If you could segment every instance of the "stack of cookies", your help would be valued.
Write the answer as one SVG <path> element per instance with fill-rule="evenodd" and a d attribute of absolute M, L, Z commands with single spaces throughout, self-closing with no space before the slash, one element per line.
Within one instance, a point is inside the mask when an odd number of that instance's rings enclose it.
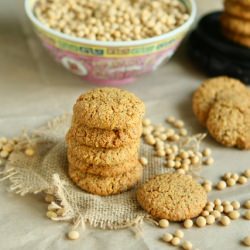
<path fill-rule="evenodd" d="M 193 96 L 193 111 L 199 121 L 202 125 L 206 126 L 211 136 L 218 142 L 228 147 L 236 147 L 242 149 L 250 149 L 250 91 L 243 83 L 236 79 L 221 76 L 223 77 L 212 78 L 203 82 L 199 88 L 195 92 Z"/>
<path fill-rule="evenodd" d="M 248 0 L 225 0 L 224 4 L 225 8 L 225 10 L 221 17 L 221 23 L 224 35 L 229 39 L 237 43 L 247 47 L 250 47 L 250 1 Z"/>
<path fill-rule="evenodd" d="M 141 177 L 142 173 L 142 167 L 139 163 L 138 158 L 142 128 L 142 119 L 145 112 L 145 107 L 143 102 L 133 94 L 126 91 L 114 88 L 101 88 L 92 90 L 80 96 L 77 100 L 74 106 L 73 111 L 72 125 L 67 134 L 66 139 L 68 147 L 69 176 L 80 188 L 90 193 L 104 196 L 119 193 L 127 190 L 135 185 Z"/>

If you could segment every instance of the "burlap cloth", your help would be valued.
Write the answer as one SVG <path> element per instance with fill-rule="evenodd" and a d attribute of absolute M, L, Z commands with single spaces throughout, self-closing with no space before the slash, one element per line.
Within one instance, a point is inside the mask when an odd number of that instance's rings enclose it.
<path fill-rule="evenodd" d="M 140 225 L 144 219 L 148 217 L 147 213 L 140 208 L 136 200 L 135 192 L 137 187 L 129 191 L 116 195 L 106 197 L 102 197 L 84 192 L 74 185 L 68 176 L 67 172 L 68 162 L 67 164 L 66 145 L 64 139 L 66 132 L 70 125 L 71 119 L 71 115 L 65 115 L 50 122 L 45 126 L 34 132 L 36 136 L 32 139 L 35 144 L 36 153 L 33 157 L 27 156 L 20 150 L 13 152 L 8 160 L 4 173 L 4 179 L 10 179 L 10 190 L 23 195 L 30 193 L 38 193 L 47 190 L 55 189 L 57 198 L 66 210 L 65 215 L 54 219 L 55 220 L 72 220 L 77 221 L 81 220 L 81 223 L 87 223 L 94 227 L 105 229 L 115 229 Z M 144 167 L 144 172 L 142 180 L 138 185 L 140 185 L 152 176 L 168 171 L 163 166 L 163 159 L 155 156 L 151 147 L 142 142 L 140 154 L 148 158 L 149 164 Z"/>

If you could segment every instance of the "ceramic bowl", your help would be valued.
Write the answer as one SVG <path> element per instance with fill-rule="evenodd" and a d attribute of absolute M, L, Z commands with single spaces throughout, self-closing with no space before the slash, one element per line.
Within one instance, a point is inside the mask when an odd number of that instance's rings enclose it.
<path fill-rule="evenodd" d="M 157 69 L 162 62 L 170 59 L 173 55 L 190 28 L 195 19 L 196 13 L 196 5 L 194 0 L 180 0 L 188 7 L 190 14 L 189 19 L 183 24 L 174 30 L 162 35 L 151 38 L 141 40 L 125 42 L 95 41 L 71 36 L 52 29 L 48 27 L 37 19 L 33 11 L 35 5 L 38 0 L 25 0 L 25 8 L 27 15 L 32 23 L 37 34 L 45 48 L 51 53 L 55 60 L 64 66 L 68 70 L 74 74 L 78 75 L 86 81 L 101 85 L 114 85 L 118 86 L 132 82 L 138 77 L 149 73 Z"/>

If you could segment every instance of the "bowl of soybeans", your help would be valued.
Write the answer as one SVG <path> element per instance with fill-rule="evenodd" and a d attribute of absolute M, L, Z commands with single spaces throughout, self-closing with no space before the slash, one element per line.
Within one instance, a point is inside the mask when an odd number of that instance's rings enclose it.
<path fill-rule="evenodd" d="M 101 85 L 114 85 L 118 86 L 133 82 L 140 76 L 147 74 L 156 70 L 163 62 L 167 62 L 173 55 L 190 28 L 195 19 L 196 13 L 196 5 L 194 0 L 25 0 L 25 9 L 28 17 L 32 23 L 35 31 L 45 48 L 52 54 L 53 58 L 71 72 L 79 76 L 88 82 Z"/>

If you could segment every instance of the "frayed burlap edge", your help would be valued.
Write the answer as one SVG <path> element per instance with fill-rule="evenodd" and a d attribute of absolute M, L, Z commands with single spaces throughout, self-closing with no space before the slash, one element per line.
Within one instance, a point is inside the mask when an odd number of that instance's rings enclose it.
<path fill-rule="evenodd" d="M 5 169 L 0 173 L 3 177 L 0 181 L 9 180 L 10 182 L 10 191 L 14 192 L 22 196 L 30 193 L 37 194 L 49 190 L 53 190 L 53 195 L 55 195 L 60 204 L 65 210 L 63 216 L 59 216 L 51 219 L 55 221 L 69 221 L 73 222 L 73 228 L 81 227 L 85 228 L 85 224 L 89 224 L 90 226 L 105 229 L 116 229 L 131 228 L 137 236 L 141 234 L 141 225 L 145 219 L 146 220 L 154 224 L 159 224 L 153 218 L 141 209 L 140 213 L 132 218 L 122 221 L 117 222 L 113 221 L 99 222 L 91 218 L 83 216 L 78 207 L 71 204 L 67 198 L 67 184 L 60 178 L 59 174 L 53 174 L 51 183 L 43 179 L 33 171 L 32 172 L 33 178 L 37 180 L 37 184 L 34 189 L 34 185 L 30 185 L 29 180 L 31 173 L 31 168 L 18 168 L 12 161 L 13 156 L 12 155 L 5 165 Z M 34 145 L 41 140 L 48 140 L 48 142 L 54 142 L 63 137 L 65 133 L 62 132 L 62 125 L 67 128 L 70 126 L 70 115 L 64 114 L 63 116 L 57 117 L 51 121 L 49 121 L 47 125 L 33 132 L 33 139 L 29 140 L 29 144 L 31 141 Z M 157 165 L 158 170 L 144 176 L 143 182 L 156 174 L 160 174 L 166 172 L 166 168 L 163 165 L 162 159 L 155 157 L 152 149 L 147 145 L 143 143 L 141 155 L 147 154 L 150 163 L 153 167 Z M 204 139 L 204 135 L 199 135 L 196 139 L 195 147 L 199 147 L 200 142 Z M 49 130 L 52 133 L 48 133 Z M 189 141 L 184 143 L 190 143 Z"/>

